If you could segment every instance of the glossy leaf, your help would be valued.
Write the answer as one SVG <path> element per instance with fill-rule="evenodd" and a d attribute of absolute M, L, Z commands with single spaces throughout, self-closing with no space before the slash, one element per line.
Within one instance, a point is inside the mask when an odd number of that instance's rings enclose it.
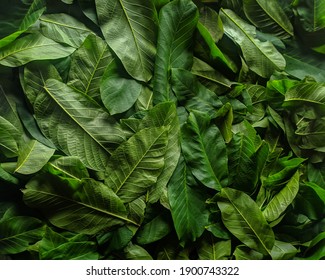
<path fill-rule="evenodd" d="M 105 173 L 105 184 L 111 188 L 121 199 L 124 202 L 130 202 L 145 194 L 149 187 L 156 183 L 164 165 L 164 158 L 167 142 L 167 127 L 154 127 L 152 128 L 146 128 L 139 131 L 127 141 L 121 144 L 112 154 L 106 166 Z"/>
<path fill-rule="evenodd" d="M 154 99 L 155 103 L 172 100 L 169 82 L 171 68 L 190 68 L 192 61 L 192 57 L 189 50 L 191 44 L 192 38 L 198 19 L 198 12 L 197 8 L 193 2 L 188 0 L 183 1 L 177 0 L 164 5 L 159 14 L 159 25 L 157 47 L 157 53 L 155 63 L 155 69 L 153 83 Z"/>
<path fill-rule="evenodd" d="M 126 223 L 134 223 L 126 218 L 126 209 L 122 202 L 111 189 L 103 184 L 92 179 L 83 179 L 78 188 L 74 190 L 71 186 L 67 185 L 60 179 L 52 175 L 45 175 L 33 178 L 23 191 L 24 195 L 24 202 L 30 207 L 39 209 L 48 219 L 52 224 L 60 228 L 79 233 L 94 234 L 102 230 Z"/>
<path fill-rule="evenodd" d="M 132 1 L 118 0 L 95 0 L 99 23 L 104 36 L 109 45 L 119 58 L 127 71 L 132 77 L 138 80 L 147 82 L 151 79 L 156 51 L 155 45 L 156 41 L 156 28 L 157 16 L 154 5 L 151 1 L 137 0 Z"/>
<path fill-rule="evenodd" d="M 221 211 L 222 219 L 224 224 L 231 233 L 235 236 L 243 243 L 250 248 L 255 250 L 265 255 L 270 254 L 275 242 L 274 234 L 271 228 L 265 219 L 261 211 L 255 202 L 245 193 L 231 188 L 223 188 L 218 196 L 218 205 Z"/>
<path fill-rule="evenodd" d="M 45 91 L 39 93 L 34 104 L 34 108 L 36 119 L 44 135 L 50 139 L 56 146 L 64 151 L 67 155 L 78 156 L 85 165 L 96 170 L 104 170 L 106 166 L 109 155 L 113 151 L 116 146 L 124 140 L 123 134 L 116 124 L 115 120 L 110 117 L 103 109 L 88 97 L 75 91 L 61 82 L 53 79 L 48 79 L 44 87 Z"/>
<path fill-rule="evenodd" d="M 242 51 L 245 60 L 249 68 L 257 74 L 261 76 L 266 78 L 270 77 L 275 70 L 283 70 L 285 67 L 285 60 L 283 57 L 270 42 L 262 42 L 255 38 L 256 30 L 254 26 L 250 25 L 244 21 L 237 15 L 233 11 L 225 9 L 222 9 L 220 15 L 224 25 L 224 30 L 227 35 L 235 42 L 239 45 Z"/>
<path fill-rule="evenodd" d="M 65 46 L 58 43 L 50 39 L 45 37 L 39 33 L 34 33 L 18 39 L 0 50 L 0 64 L 11 67 L 15 67 L 23 65 L 36 60 L 41 60 L 56 59 L 66 57 L 70 55 L 75 49 L 69 46 Z"/>

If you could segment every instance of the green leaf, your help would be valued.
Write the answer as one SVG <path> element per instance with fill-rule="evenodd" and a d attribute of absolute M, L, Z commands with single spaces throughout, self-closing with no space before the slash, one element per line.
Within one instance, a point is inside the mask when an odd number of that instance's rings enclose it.
<path fill-rule="evenodd" d="M 104 74 L 105 70 L 114 60 L 113 56 L 106 43 L 100 37 L 90 34 L 84 41 L 80 47 L 71 57 L 71 66 L 69 71 L 68 82 L 67 84 L 71 87 L 84 94 L 88 95 L 96 100 L 100 100 L 100 89 L 101 79 Z"/>
<path fill-rule="evenodd" d="M 42 169 L 43 166 L 47 163 L 54 153 L 55 149 L 46 146 L 36 140 L 26 139 L 23 143 L 19 149 L 19 152 L 17 166 L 15 172 L 26 175 L 35 173 Z"/>
<path fill-rule="evenodd" d="M 297 248 L 295 248 L 292 244 L 285 242 L 277 240 L 275 240 L 275 243 L 273 249 L 272 247 L 271 255 L 273 260 L 289 260 L 293 258 L 298 252 Z"/>
<path fill-rule="evenodd" d="M 34 217 L 28 216 L 16 216 L 0 220 L 0 248 L 1 254 L 16 254 L 25 251 L 29 246 L 29 245 L 34 243 L 40 239 L 43 231 L 42 222 Z"/>
<path fill-rule="evenodd" d="M 96 12 L 96 5 L 94 1 L 92 0 L 78 0 L 78 4 L 79 4 L 81 8 L 83 13 L 97 25 L 98 25 L 98 20 Z"/>
<path fill-rule="evenodd" d="M 254 26 L 250 25 L 244 21 L 232 11 L 226 9 L 222 9 L 220 13 L 221 18 L 223 21 L 225 34 L 229 37 L 240 46 L 245 60 L 248 66 L 252 71 L 261 76 L 265 78 L 269 78 L 275 70 L 284 70 L 285 66 L 285 60 L 283 57 L 270 42 L 262 42 L 255 38 L 256 36 L 256 29 Z"/>
<path fill-rule="evenodd" d="M 19 184 L 19 180 L 1 167 L 1 163 L 0 166 L 0 182 L 1 180 L 7 182 L 8 182 L 12 184 L 17 185 Z"/>
<path fill-rule="evenodd" d="M 270 254 L 275 241 L 274 234 L 271 228 L 265 219 L 261 211 L 257 205 L 252 199 L 252 198 L 243 192 L 229 188 L 223 188 L 217 196 L 218 200 L 218 205 L 221 211 L 223 223 L 229 231 L 243 243 L 250 248 L 255 250 L 265 255 Z"/>
<path fill-rule="evenodd" d="M 5 46 L 12 42 L 23 33 L 36 22 L 45 10 L 45 0 L 31 0 L 23 1 L 15 0 L 10 2 L 10 5 L 6 5 L 5 11 L 2 11 L 2 15 L 0 17 L 1 26 L 0 29 L 0 48 Z M 9 17 L 10 17 L 10 21 L 6 22 Z M 2 17 L 3 14 L 4 20 Z"/>
<path fill-rule="evenodd" d="M 218 242 L 212 238 L 205 238 L 201 240 L 199 249 L 198 250 L 199 259 L 202 260 L 227 260 L 231 254 L 231 240 L 223 241 L 218 241 Z"/>
<path fill-rule="evenodd" d="M 293 36 L 293 27 L 289 19 L 278 2 L 279 1 L 255 0 L 243 0 L 243 6 L 245 14 L 250 21 L 257 27 L 261 29 L 266 33 L 270 33 L 282 39 L 286 39 Z"/>
<path fill-rule="evenodd" d="M 270 222 L 274 221 L 279 218 L 286 209 L 292 202 L 296 196 L 299 190 L 299 180 L 300 174 L 298 170 L 292 177 L 283 189 L 280 190 L 271 200 L 263 211 L 263 214 L 268 222 Z"/>
<path fill-rule="evenodd" d="M 35 60 L 43 60 L 63 58 L 69 56 L 75 49 L 69 46 L 65 46 L 58 43 L 50 39 L 45 37 L 39 33 L 34 33 L 18 39 L 0 50 L 0 64 L 11 67 L 15 67 L 23 65 Z"/>
<path fill-rule="evenodd" d="M 18 143 L 22 135 L 22 133 L 12 124 L 7 120 L 0 116 L 0 150 L 5 156 L 9 158 L 17 156 L 18 152 Z"/>
<path fill-rule="evenodd" d="M 99 258 L 99 254 L 97 251 L 97 247 L 95 242 L 87 241 L 88 240 L 82 236 L 84 235 L 77 235 L 72 238 L 67 238 L 60 234 L 47 227 L 44 235 L 42 239 L 38 244 L 39 248 L 40 259 L 45 260 L 95 260 Z"/>
<path fill-rule="evenodd" d="M 150 191 L 149 196 L 149 202 L 153 203 L 161 199 L 168 182 L 170 179 L 177 165 L 179 159 L 180 153 L 180 130 L 178 117 L 175 104 L 171 102 L 167 102 L 156 105 L 155 107 L 148 111 L 148 113 L 142 120 L 139 126 L 139 129 L 143 129 L 146 127 L 158 127 L 163 126 L 168 127 L 168 141 L 164 157 L 165 164 L 160 175 L 158 176 L 157 181 Z"/>
<path fill-rule="evenodd" d="M 152 260 L 152 258 L 150 254 L 142 247 L 138 245 L 132 244 L 130 241 L 130 244 L 124 249 L 125 257 L 126 260 Z"/>
<path fill-rule="evenodd" d="M 151 79 L 156 51 L 156 32 L 157 14 L 152 1 L 138 0 L 129 1 L 121 0 L 96 0 L 95 2 L 100 26 L 106 41 L 119 58 L 127 71 L 132 77 L 138 80 L 147 82 Z"/>
<path fill-rule="evenodd" d="M 87 167 L 97 170 L 104 170 L 106 166 L 109 155 L 116 147 L 120 143 L 124 140 L 123 132 L 118 127 L 115 120 L 111 117 L 96 103 L 88 97 L 75 91 L 63 83 L 53 79 L 48 79 L 45 84 L 44 91 L 39 93 L 34 104 L 34 109 L 37 122 L 45 136 L 49 138 L 56 146 L 68 155 L 78 156 Z"/>
<path fill-rule="evenodd" d="M 205 204 L 205 200 L 200 190 L 190 185 L 191 178 L 183 157 L 181 156 L 175 171 L 172 176 L 168 185 L 168 195 L 173 221 L 178 237 L 181 242 L 194 241 L 202 235 L 205 227 L 208 223 L 208 212 Z"/>
<path fill-rule="evenodd" d="M 154 99 L 155 103 L 172 100 L 169 82 L 171 68 L 180 68 L 189 69 L 192 64 L 192 56 L 189 49 L 192 41 L 192 37 L 198 20 L 198 12 L 197 8 L 193 2 L 189 0 L 175 0 L 165 5 L 161 10 L 159 16 L 159 26 L 157 48 L 157 53 L 155 63 L 155 69 L 153 83 Z"/>
<path fill-rule="evenodd" d="M 59 43 L 66 44 L 72 47 L 77 48 L 81 45 L 86 38 L 91 32 L 85 25 L 68 14 L 61 13 L 59 14 L 49 14 L 43 15 L 40 19 L 41 32 L 45 36 Z"/>
<path fill-rule="evenodd" d="M 171 230 L 172 229 L 168 219 L 163 215 L 159 215 L 139 229 L 137 233 L 136 239 L 138 244 L 143 245 L 151 243 L 161 239 L 167 235 Z"/>
<path fill-rule="evenodd" d="M 237 261 L 238 260 L 262 260 L 264 255 L 254 250 L 252 250 L 244 245 L 238 245 L 234 251 L 234 255 Z"/>
<path fill-rule="evenodd" d="M 122 113 L 126 111 L 132 107 L 145 87 L 141 83 L 131 78 L 124 75 L 118 71 L 117 65 L 113 64 L 107 68 L 107 70 L 104 75 L 100 84 L 101 99 L 104 105 L 108 110 L 111 114 L 115 114 Z"/>
<path fill-rule="evenodd" d="M 167 143 L 167 127 L 151 128 L 146 128 L 139 131 L 127 141 L 121 144 L 112 154 L 107 164 L 105 171 L 105 184 L 111 188 L 121 199 L 124 202 L 130 202 L 145 194 L 149 187 L 156 183 L 164 165 L 164 159 Z"/>
<path fill-rule="evenodd" d="M 92 179 L 83 179 L 76 190 L 59 178 L 49 174 L 41 176 L 36 176 L 28 183 L 23 191 L 24 195 L 24 201 L 29 207 L 39 209 L 52 224 L 60 228 L 79 233 L 91 234 L 95 234 L 105 229 L 109 229 L 115 226 L 127 223 L 135 223 L 126 217 L 126 209 L 122 202 L 112 190 L 105 185 Z"/>
<path fill-rule="evenodd" d="M 197 113 L 190 113 L 187 122 L 187 124 L 182 127 L 182 150 L 187 163 L 191 171 L 196 178 L 206 186 L 213 189 L 219 190 L 227 185 L 228 181 L 227 174 L 228 176 L 228 171 L 227 167 L 228 161 L 226 146 L 222 136 L 217 126 L 210 125 L 210 121 L 205 115 Z"/>

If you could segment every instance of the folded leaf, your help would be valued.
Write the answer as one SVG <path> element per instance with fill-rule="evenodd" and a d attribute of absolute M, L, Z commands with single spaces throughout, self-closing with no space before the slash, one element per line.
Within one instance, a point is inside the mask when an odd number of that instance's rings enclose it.
<path fill-rule="evenodd" d="M 192 56 L 189 50 L 189 48 L 192 42 L 192 38 L 198 19 L 198 12 L 197 8 L 193 2 L 189 0 L 175 0 L 165 5 L 161 10 L 159 16 L 159 26 L 157 48 L 157 54 L 155 64 L 155 72 L 153 82 L 154 99 L 155 103 L 172 100 L 169 83 L 170 73 L 170 68 L 182 68 L 187 69 L 191 67 L 192 61 Z"/>
<path fill-rule="evenodd" d="M 275 70 L 283 70 L 285 67 L 285 60 L 283 57 L 269 41 L 262 42 L 255 38 L 256 33 L 256 29 L 254 26 L 250 25 L 244 21 L 237 15 L 233 11 L 225 9 L 222 9 L 220 13 L 221 18 L 223 22 L 225 34 L 231 38 L 235 42 L 239 45 L 242 51 L 245 60 L 248 66 L 252 71 L 265 78 L 269 78 Z"/>
<path fill-rule="evenodd" d="M 164 166 L 164 159 L 167 143 L 167 127 L 151 128 L 146 128 L 139 131 L 127 141 L 121 144 L 112 154 L 107 164 L 105 171 L 105 184 L 111 188 L 121 199 L 124 202 L 130 202 L 145 194 L 149 187 L 156 183 L 159 176 Z"/>
<path fill-rule="evenodd" d="M 119 143 L 123 142 L 124 138 L 123 133 L 118 127 L 115 120 L 111 117 L 95 102 L 86 96 L 75 91 L 63 83 L 53 79 L 48 79 L 45 84 L 44 91 L 39 93 L 34 104 L 34 108 L 36 119 L 43 133 L 47 137 L 60 149 L 68 155 L 78 156 L 87 167 L 97 170 L 104 170 L 106 166 L 109 156 Z"/>
<path fill-rule="evenodd" d="M 261 211 L 257 205 L 252 199 L 252 198 L 243 192 L 229 188 L 223 188 L 217 196 L 218 200 L 218 205 L 221 211 L 222 219 L 224 224 L 231 233 L 247 246 L 265 255 L 270 254 L 275 241 L 274 233 L 269 225 L 266 221 Z"/>
<path fill-rule="evenodd" d="M 109 229 L 115 226 L 127 223 L 135 223 L 126 217 L 126 209 L 122 202 L 111 189 L 99 182 L 92 179 L 83 179 L 78 188 L 74 190 L 70 185 L 68 185 L 62 180 L 55 176 L 48 174 L 35 177 L 28 183 L 23 191 L 24 195 L 24 201 L 29 207 L 39 209 L 49 220 L 52 224 L 60 228 L 79 233 L 91 234 L 95 234 L 105 229 Z"/>
<path fill-rule="evenodd" d="M 156 51 L 155 45 L 156 43 L 156 29 L 157 15 L 152 1 L 140 0 L 127 1 L 125 0 L 95 0 L 99 23 L 104 36 L 109 45 L 119 58 L 127 71 L 132 77 L 138 80 L 147 82 L 151 79 Z"/>
<path fill-rule="evenodd" d="M 66 57 L 70 55 L 75 49 L 69 46 L 62 45 L 50 39 L 45 37 L 39 33 L 33 33 L 18 39 L 0 50 L 0 64 L 11 67 L 15 67 L 23 65 L 36 60 L 41 60 L 56 59 Z"/>

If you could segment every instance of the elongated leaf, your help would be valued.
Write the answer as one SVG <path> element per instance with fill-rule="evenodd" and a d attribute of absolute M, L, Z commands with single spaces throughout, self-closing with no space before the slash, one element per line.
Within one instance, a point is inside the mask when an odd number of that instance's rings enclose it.
<path fill-rule="evenodd" d="M 46 175 L 35 177 L 28 183 L 23 191 L 24 195 L 24 201 L 29 207 L 39 209 L 49 220 L 52 224 L 60 228 L 79 233 L 94 234 L 104 229 L 108 229 L 117 225 L 123 225 L 125 222 L 132 223 L 126 216 L 126 210 L 121 200 L 116 196 L 112 190 L 103 184 L 92 179 L 83 179 L 82 182 L 76 190 L 74 190 L 57 177 L 47 174 Z"/>
<path fill-rule="evenodd" d="M 151 109 L 148 113 L 143 119 L 140 125 L 139 124 L 139 129 L 142 129 L 146 127 L 157 127 L 164 126 L 168 127 L 168 141 L 164 157 L 165 164 L 162 171 L 157 180 L 157 182 L 150 191 L 149 196 L 149 202 L 152 203 L 157 202 L 165 193 L 166 188 L 167 184 L 175 169 L 180 155 L 180 130 L 176 107 L 173 102 L 167 102 L 156 105 L 153 109 Z"/>
<path fill-rule="evenodd" d="M 156 29 L 157 15 L 152 1 L 138 0 L 129 1 L 123 0 L 96 0 L 95 2 L 100 26 L 107 42 L 112 49 L 118 56 L 128 73 L 134 78 L 138 80 L 147 82 L 151 79 L 156 51 L 155 45 L 156 41 Z"/>
<path fill-rule="evenodd" d="M 234 257 L 235 255 L 236 260 L 262 260 L 263 258 L 263 254 L 260 253 L 247 247 L 244 245 L 241 245 L 237 246 L 234 252 Z"/>
<path fill-rule="evenodd" d="M 105 184 L 109 186 L 124 202 L 130 202 L 136 199 L 145 193 L 152 185 L 156 183 L 164 165 L 164 156 L 167 144 L 167 127 L 154 128 L 142 129 L 128 140 L 122 144 L 114 151 L 107 164 L 105 172 Z"/>
<path fill-rule="evenodd" d="M 60 149 L 64 151 L 67 155 L 78 156 L 87 167 L 97 170 L 104 170 L 110 153 L 116 148 L 116 146 L 124 140 L 123 133 L 117 126 L 115 120 L 108 115 L 103 109 L 88 97 L 75 91 L 61 82 L 53 79 L 48 79 L 45 85 L 45 91 L 39 93 L 34 104 L 34 109 L 37 121 L 43 133 L 47 137 Z"/>
<path fill-rule="evenodd" d="M 217 196 L 218 198 L 218 205 L 221 211 L 223 223 L 231 233 L 247 246 L 265 255 L 270 253 L 273 247 L 275 240 L 273 231 L 265 219 L 261 211 L 255 202 L 246 193 L 230 188 L 223 188 Z"/>
<path fill-rule="evenodd" d="M 4 19 L 0 16 L 1 27 L 0 28 L 0 48 L 4 47 L 13 41 L 23 33 L 31 26 L 36 22 L 45 10 L 45 0 L 31 0 L 23 1 L 15 0 L 10 2 L 10 5 L 4 4 L 6 8 L 5 11 L 2 11 L 1 16 L 3 13 Z M 6 22 L 10 16 L 10 22 Z M 5 34 L 8 36 L 3 36 Z"/>
<path fill-rule="evenodd" d="M 122 113 L 126 111 L 132 107 L 138 98 L 144 87 L 141 83 L 135 80 L 124 75 L 119 73 L 117 64 L 113 64 L 108 67 L 104 75 L 100 85 L 100 92 L 102 101 L 105 106 L 111 114 L 115 114 Z"/>
<path fill-rule="evenodd" d="M 183 157 L 181 156 L 175 171 L 168 185 L 168 195 L 173 221 L 178 237 L 181 242 L 194 241 L 201 236 L 208 221 L 208 212 L 205 203 L 204 197 L 200 191 L 194 187 L 190 187 L 190 175 Z"/>
<path fill-rule="evenodd" d="M 40 239 L 43 231 L 42 225 L 41 221 L 35 218 L 28 216 L 17 216 L 6 219 L 2 219 L 0 222 L 0 248 L 1 254 L 16 254 L 24 251 L 28 248 L 30 244 L 34 243 Z"/>
<path fill-rule="evenodd" d="M 47 37 L 57 42 L 66 44 L 72 47 L 77 48 L 82 44 L 85 39 L 91 32 L 85 25 L 67 14 L 60 13 L 62 14 L 50 14 L 44 15 L 40 18 L 41 30 L 42 34 Z"/>
<path fill-rule="evenodd" d="M 227 177 L 228 173 L 227 165 L 228 161 L 226 147 L 225 143 L 219 129 L 215 126 L 210 124 L 210 120 L 205 115 L 196 113 L 190 113 L 187 124 L 182 127 L 182 150 L 187 163 L 194 176 L 206 186 L 213 189 L 219 190 L 227 185 L 228 181 Z"/>
<path fill-rule="evenodd" d="M 300 175 L 298 170 L 282 190 L 273 197 L 266 207 L 263 211 L 263 215 L 264 215 L 267 221 L 271 222 L 275 220 L 280 217 L 280 216 L 292 202 L 296 196 L 299 190 L 299 179 Z"/>
<path fill-rule="evenodd" d="M 85 40 L 81 46 L 72 56 L 71 65 L 69 73 L 68 81 L 68 85 L 81 92 L 88 95 L 96 100 L 98 100 L 100 96 L 100 82 L 105 70 L 114 60 L 110 51 L 107 44 L 101 38 L 94 35 L 89 35 Z"/>
<path fill-rule="evenodd" d="M 79 4 L 84 14 L 90 19 L 97 25 L 98 25 L 98 20 L 96 12 L 96 6 L 94 1 L 92 0 L 78 0 L 78 4 Z"/>
<path fill-rule="evenodd" d="M 270 42 L 262 42 L 255 38 L 256 30 L 254 26 L 248 24 L 244 21 L 232 11 L 226 9 L 222 9 L 220 14 L 222 21 L 223 19 L 225 33 L 235 42 L 240 46 L 245 60 L 249 68 L 254 72 L 261 76 L 266 78 L 270 77 L 275 70 L 283 70 L 285 67 L 285 60 L 283 57 Z"/>
<path fill-rule="evenodd" d="M 161 10 L 159 16 L 159 26 L 157 48 L 157 54 L 155 63 L 154 86 L 154 99 L 155 103 L 172 100 L 169 83 L 170 71 L 171 68 L 182 68 L 186 69 L 191 67 L 192 61 L 192 57 L 189 51 L 194 30 L 198 21 L 198 12 L 197 8 L 193 2 L 189 0 L 175 0 L 165 5 Z"/>
<path fill-rule="evenodd" d="M 278 1 L 256 0 L 243 0 L 243 5 L 244 11 L 247 17 L 256 27 L 261 28 L 264 32 L 273 34 L 282 39 L 286 39 L 293 36 L 293 27 L 290 21 L 280 5 Z"/>
<path fill-rule="evenodd" d="M 26 175 L 36 173 L 47 163 L 54 153 L 56 149 L 50 148 L 35 140 L 28 139 L 23 143 L 19 149 L 19 153 L 17 165 L 15 172 Z"/>
<path fill-rule="evenodd" d="M 198 251 L 200 261 L 201 260 L 227 260 L 231 254 L 231 240 L 224 241 L 220 241 L 218 242 L 212 238 L 208 239 L 209 238 L 205 238 L 199 243 L 200 247 Z"/>
<path fill-rule="evenodd" d="M 39 33 L 33 33 L 22 38 L 18 39 L 0 50 L 0 64 L 11 67 L 15 67 L 20 66 L 32 61 L 37 60 L 57 59 L 69 56 L 75 49 L 69 46 L 65 46 L 58 43 L 50 39 L 45 37 Z"/>

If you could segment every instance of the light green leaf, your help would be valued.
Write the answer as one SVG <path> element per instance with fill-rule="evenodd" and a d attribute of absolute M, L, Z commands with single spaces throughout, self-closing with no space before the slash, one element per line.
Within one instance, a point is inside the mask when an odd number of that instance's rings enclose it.
<path fill-rule="evenodd" d="M 23 191 L 24 195 L 24 201 L 29 207 L 38 209 L 44 214 L 53 225 L 73 232 L 89 234 L 95 234 L 105 229 L 109 229 L 115 226 L 127 223 L 135 223 L 126 217 L 126 209 L 122 202 L 111 189 L 99 182 L 92 179 L 83 179 L 76 190 L 74 189 L 64 181 L 55 176 L 48 174 L 35 177 L 28 183 Z"/>
<path fill-rule="evenodd" d="M 146 127 L 157 127 L 164 126 L 168 127 L 168 141 L 164 157 L 165 164 L 162 171 L 157 180 L 157 182 L 151 189 L 149 195 L 149 202 L 153 203 L 157 201 L 162 198 L 168 182 L 174 171 L 177 165 L 178 160 L 180 155 L 180 130 L 178 118 L 175 104 L 171 102 L 165 102 L 157 105 L 149 111 L 147 115 L 143 118 L 139 126 L 139 129 L 142 129 Z"/>
<path fill-rule="evenodd" d="M 300 174 L 298 170 L 292 177 L 286 185 L 286 186 L 279 191 L 271 200 L 263 211 L 263 214 L 268 222 L 271 222 L 275 220 L 281 216 L 281 215 L 292 202 L 296 196 L 299 190 L 299 180 Z"/>
<path fill-rule="evenodd" d="M 171 68 L 180 68 L 189 69 L 192 64 L 192 55 L 190 52 L 189 48 L 192 42 L 192 38 L 198 19 L 198 12 L 197 8 L 193 2 L 189 0 L 175 0 L 165 5 L 161 10 L 159 16 L 159 26 L 157 48 L 157 54 L 155 64 L 155 72 L 153 82 L 154 99 L 155 103 L 172 100 L 169 82 Z"/>
<path fill-rule="evenodd" d="M 12 124 L 7 120 L 0 116 L 0 150 L 5 156 L 10 158 L 13 157 L 17 156 L 18 152 L 18 142 L 19 142 L 22 135 L 22 132 L 21 132 Z"/>
<path fill-rule="evenodd" d="M 228 180 L 227 176 L 228 174 L 228 167 L 227 169 L 228 160 L 226 146 L 222 136 L 217 126 L 210 124 L 210 120 L 206 115 L 197 113 L 190 113 L 186 124 L 182 128 L 182 150 L 187 163 L 191 171 L 196 178 L 206 186 L 213 189 L 219 190 L 223 187 L 227 186 Z"/>
<path fill-rule="evenodd" d="M 261 29 L 266 33 L 270 33 L 282 39 L 286 39 L 293 36 L 293 27 L 289 19 L 278 2 L 277 0 L 273 1 L 263 0 L 243 0 L 243 6 L 245 14 L 250 21 L 257 27 Z"/>
<path fill-rule="evenodd" d="M 139 131 L 127 141 L 121 144 L 112 154 L 107 164 L 105 171 L 105 184 L 111 188 L 121 199 L 124 202 L 130 202 L 136 199 L 145 193 L 148 189 L 150 187 L 157 182 L 157 179 L 161 172 L 164 166 L 164 157 L 168 140 L 167 135 L 168 128 L 166 127 L 152 128 L 146 128 Z"/>
<path fill-rule="evenodd" d="M 223 188 L 217 196 L 218 200 L 218 205 L 221 211 L 222 219 L 224 224 L 231 233 L 247 246 L 265 255 L 270 254 L 275 242 L 274 234 L 271 228 L 263 216 L 262 212 L 252 198 L 243 192 L 229 188 Z"/>
<path fill-rule="evenodd" d="M 104 36 L 109 45 L 119 58 L 127 71 L 132 77 L 138 80 L 147 82 L 151 79 L 156 51 L 156 32 L 157 14 L 152 1 L 140 0 L 127 1 L 125 0 L 95 0 L 99 23 Z"/>
<path fill-rule="evenodd" d="M 1 26 L 0 29 L 0 48 L 5 46 L 12 42 L 23 33 L 36 22 L 45 10 L 45 0 L 31 0 L 23 1 L 15 0 L 10 2 L 10 5 L 6 5 L 6 9 L 3 10 L 0 17 Z M 6 22 L 6 21 L 10 16 L 10 21 Z M 3 13 L 4 19 L 1 18 Z M 1 36 L 5 34 L 8 36 Z"/>
<path fill-rule="evenodd" d="M 134 244 L 133 244 L 130 242 L 128 246 L 124 248 L 125 258 L 127 260 L 152 260 L 152 256 L 142 247 L 138 245 Z"/>
<path fill-rule="evenodd" d="M 39 93 L 34 104 L 34 108 L 36 119 L 43 133 L 47 137 L 60 149 L 68 155 L 78 156 L 83 163 L 88 167 L 97 170 L 104 170 L 106 166 L 109 155 L 124 139 L 123 133 L 117 125 L 115 120 L 111 117 L 96 103 L 88 97 L 75 91 L 63 83 L 53 79 L 48 79 L 45 84 L 44 91 Z"/>
<path fill-rule="evenodd" d="M 271 255 L 273 260 L 288 260 L 293 259 L 294 256 L 298 253 L 298 249 L 294 247 L 291 243 L 283 242 L 284 241 L 275 240 L 275 243 L 273 249 L 272 247 Z"/>
<path fill-rule="evenodd" d="M 15 172 L 26 175 L 36 173 L 47 163 L 54 153 L 55 149 L 46 146 L 36 140 L 30 139 L 25 139 L 19 148 L 19 152 L 17 166 Z"/>
<path fill-rule="evenodd" d="M 1 180 L 7 182 L 8 182 L 12 184 L 17 185 L 19 184 L 19 180 L 15 177 L 11 175 L 11 174 L 1 167 L 1 163 L 0 165 L 0 182 Z"/>
<path fill-rule="evenodd" d="M 221 241 L 217 241 L 210 236 L 210 238 L 203 238 L 200 243 L 199 242 L 200 246 L 198 249 L 199 260 L 228 260 L 231 255 L 231 240 Z"/>
<path fill-rule="evenodd" d="M 106 43 L 100 37 L 90 34 L 85 40 L 77 51 L 72 54 L 71 61 L 71 66 L 69 71 L 68 82 L 67 84 L 71 87 L 84 94 L 88 95 L 96 100 L 100 100 L 100 82 L 105 70 L 114 60 L 113 56 Z"/>
<path fill-rule="evenodd" d="M 181 242 L 194 241 L 201 236 L 208 222 L 208 216 L 209 214 L 205 204 L 205 199 L 200 190 L 190 185 L 190 181 L 194 179 L 189 177 L 191 176 L 187 168 L 184 158 L 181 156 L 175 171 L 172 176 L 168 185 L 168 196 L 175 229 L 177 233 L 178 237 Z"/>
<path fill-rule="evenodd" d="M 11 67 L 15 67 L 23 65 L 35 60 L 41 60 L 56 59 L 66 57 L 70 55 L 75 49 L 69 46 L 65 46 L 58 43 L 50 39 L 45 37 L 39 33 L 33 33 L 20 38 L 5 47 L 0 50 L 0 64 Z"/>
<path fill-rule="evenodd" d="M 43 229 L 41 221 L 33 217 L 27 216 L 15 216 L 7 219 L 2 219 L 0 222 L 0 250 L 1 254 L 16 254 L 24 251 L 32 244 L 41 239 Z"/>
<path fill-rule="evenodd" d="M 59 14 L 49 14 L 43 15 L 40 19 L 41 32 L 45 36 L 59 43 L 67 44 L 72 47 L 77 48 L 81 45 L 86 38 L 91 32 L 85 25 L 68 14 L 61 13 Z"/>
<path fill-rule="evenodd" d="M 221 18 L 223 21 L 225 34 L 231 38 L 235 42 L 239 45 L 242 51 L 245 60 L 248 66 L 252 71 L 261 76 L 265 78 L 269 78 L 275 70 L 282 71 L 285 67 L 285 60 L 283 57 L 270 42 L 262 42 L 255 38 L 256 33 L 256 29 L 254 26 L 250 25 L 244 21 L 237 15 L 233 11 L 225 9 L 222 9 L 220 13 Z"/>

